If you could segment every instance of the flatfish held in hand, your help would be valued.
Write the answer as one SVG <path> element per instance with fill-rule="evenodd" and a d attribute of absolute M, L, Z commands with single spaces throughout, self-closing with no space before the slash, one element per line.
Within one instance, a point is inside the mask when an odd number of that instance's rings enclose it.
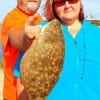
<path fill-rule="evenodd" d="M 21 65 L 20 63 L 21 69 L 21 81 L 25 88 L 27 93 L 28 93 L 29 99 L 30 100 L 46 100 L 46 98 L 52 89 L 55 85 L 57 81 L 59 78 L 60 74 L 62 70 L 64 56 L 65 48 L 64 42 L 64 38 L 60 23 L 59 22 L 57 19 L 53 19 L 55 20 L 50 21 L 40 33 L 41 35 L 38 42 L 37 43 L 35 47 L 33 45 L 33 47 L 31 46 L 25 53 L 21 61 Z"/>

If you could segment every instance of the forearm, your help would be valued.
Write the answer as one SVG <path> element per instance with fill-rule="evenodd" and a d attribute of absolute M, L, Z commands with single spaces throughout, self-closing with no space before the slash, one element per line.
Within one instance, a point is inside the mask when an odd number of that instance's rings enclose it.
<path fill-rule="evenodd" d="M 8 37 L 11 45 L 16 48 L 22 51 L 24 51 L 30 46 L 34 39 L 33 37 L 33 39 L 29 39 L 25 34 L 24 30 L 15 29 L 11 29 L 8 34 Z"/>

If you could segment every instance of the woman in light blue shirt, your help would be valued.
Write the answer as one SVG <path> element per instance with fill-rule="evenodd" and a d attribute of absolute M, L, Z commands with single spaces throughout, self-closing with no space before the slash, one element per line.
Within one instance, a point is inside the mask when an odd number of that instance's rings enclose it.
<path fill-rule="evenodd" d="M 82 2 L 81 0 L 47 0 L 45 7 L 45 14 L 46 18 L 48 21 L 52 20 L 56 18 L 61 22 L 61 26 L 64 34 L 65 44 L 65 55 L 63 67 L 60 77 L 57 82 L 56 84 L 51 91 L 47 98 L 47 100 L 100 100 L 100 29 L 94 25 L 91 24 L 85 20 L 84 19 L 84 15 L 83 11 Z M 44 25 L 49 22 L 45 22 L 41 23 L 44 27 Z"/>
<path fill-rule="evenodd" d="M 61 73 L 60 77 L 58 81 L 52 90 L 47 98 L 47 100 L 100 100 L 100 29 L 94 25 L 91 24 L 85 20 L 84 19 L 84 15 L 83 11 L 82 2 L 81 0 L 47 0 L 45 8 L 45 14 L 48 21 L 49 19 L 49 21 L 55 18 L 56 18 L 61 22 L 63 33 L 64 31 L 65 43 L 65 55 L 63 69 Z"/>

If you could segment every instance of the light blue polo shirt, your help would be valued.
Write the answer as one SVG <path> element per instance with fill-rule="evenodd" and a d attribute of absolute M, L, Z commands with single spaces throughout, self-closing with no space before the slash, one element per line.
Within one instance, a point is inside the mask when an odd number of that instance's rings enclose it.
<path fill-rule="evenodd" d="M 85 20 L 84 20 L 81 28 L 77 34 L 77 35 L 74 39 L 68 30 L 67 26 L 61 25 L 64 35 L 65 43 L 65 52 L 64 63 L 62 67 L 62 71 L 60 77 L 57 82 L 56 84 L 50 93 L 47 98 L 47 100 L 100 100 L 100 28 L 98 28 L 94 25 L 91 24 Z M 44 22 L 40 25 L 44 25 L 48 22 Z"/>
<path fill-rule="evenodd" d="M 19 55 L 15 64 L 14 67 L 13 75 L 18 78 L 20 78 L 21 75 L 20 70 L 20 63 L 22 58 L 24 54 L 24 51 L 21 51 L 19 54 Z"/>
<path fill-rule="evenodd" d="M 52 90 L 47 98 L 47 100 L 100 100 L 100 29 L 93 25 L 92 25 L 86 21 L 83 21 L 83 24 L 76 37 L 74 39 L 72 36 L 68 30 L 68 29 L 66 26 L 62 25 L 62 29 L 64 33 L 65 41 L 65 54 L 64 63 L 60 77 L 56 84 Z"/>

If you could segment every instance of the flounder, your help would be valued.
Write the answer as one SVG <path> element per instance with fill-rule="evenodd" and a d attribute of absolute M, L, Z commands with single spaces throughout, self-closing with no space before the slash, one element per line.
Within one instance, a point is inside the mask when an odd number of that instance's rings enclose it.
<path fill-rule="evenodd" d="M 21 61 L 20 67 L 21 73 L 21 81 L 25 88 L 27 93 L 28 93 L 29 99 L 30 100 L 46 100 L 46 98 L 52 89 L 55 85 L 57 81 L 60 77 L 60 74 L 62 70 L 64 56 L 65 48 L 63 32 L 61 28 L 61 26 L 58 20 L 57 19 L 53 19 L 55 20 L 50 21 L 40 33 L 41 36 L 40 36 L 39 40 L 36 45 L 32 47 L 32 44 L 31 46 L 25 53 Z"/>

